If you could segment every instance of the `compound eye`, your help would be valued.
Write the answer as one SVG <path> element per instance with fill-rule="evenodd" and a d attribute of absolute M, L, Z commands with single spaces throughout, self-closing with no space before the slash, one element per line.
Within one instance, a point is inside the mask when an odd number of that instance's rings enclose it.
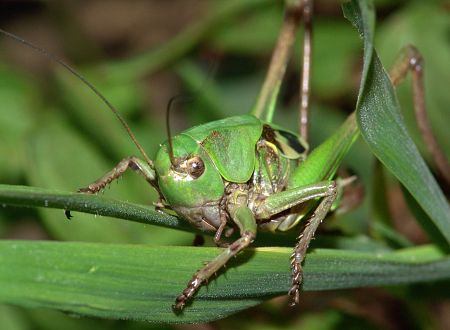
<path fill-rule="evenodd" d="M 205 167 L 204 163 L 200 157 L 194 157 L 187 160 L 187 170 L 190 176 L 191 176 L 196 179 L 198 178 L 204 173 Z"/>

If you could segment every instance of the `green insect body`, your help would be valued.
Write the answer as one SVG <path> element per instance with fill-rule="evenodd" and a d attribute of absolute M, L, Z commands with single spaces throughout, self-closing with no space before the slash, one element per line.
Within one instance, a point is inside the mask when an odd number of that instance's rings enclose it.
<path fill-rule="evenodd" d="M 142 175 L 160 194 L 161 203 L 165 208 L 173 210 L 199 230 L 215 232 L 214 239 L 217 245 L 227 247 L 219 255 L 194 274 L 184 291 L 176 299 L 175 310 L 181 310 L 202 285 L 233 257 L 252 243 L 259 229 L 271 232 L 291 230 L 308 214 L 308 222 L 291 256 L 292 278 L 292 287 L 289 293 L 294 303 L 298 303 L 300 286 L 302 281 L 302 263 L 309 243 L 317 227 L 330 210 L 340 190 L 346 184 L 332 180 L 341 160 L 358 136 L 358 131 L 354 114 L 335 133 L 305 158 L 308 147 L 298 136 L 261 120 L 253 115 L 242 115 L 228 118 L 193 127 L 171 138 L 159 148 L 154 162 L 148 159 L 144 161 L 134 157 L 125 158 L 111 171 L 86 188 L 82 188 L 79 192 L 94 193 L 100 191 L 130 168 Z M 230 244 L 222 242 L 222 233 L 228 236 L 238 228 L 240 237 Z"/>
<path fill-rule="evenodd" d="M 275 130 L 252 115 L 243 115 L 216 121 L 190 129 L 172 138 L 173 150 L 176 164 L 171 164 L 167 143 L 162 145 L 156 156 L 155 167 L 159 187 L 167 204 L 200 230 L 217 231 L 222 223 L 229 222 L 230 208 L 235 207 L 235 196 L 233 191 L 238 190 L 240 195 L 245 195 L 245 203 L 256 215 L 259 202 L 266 197 L 284 190 L 287 186 L 289 176 L 290 162 L 276 145 L 282 142 L 276 141 Z M 282 131 L 291 138 L 289 147 L 297 152 L 295 159 L 301 157 L 308 148 L 294 134 Z M 269 219 L 256 219 L 266 225 Z M 276 229 L 273 223 L 271 228 Z"/>
<path fill-rule="evenodd" d="M 271 123 L 279 90 L 294 43 L 296 31 L 302 18 L 305 24 L 304 52 L 303 57 L 299 129 L 303 137 L 307 138 L 307 116 L 309 105 L 309 87 L 311 59 L 311 23 L 312 1 L 308 0 L 286 1 L 286 11 L 279 37 L 266 78 L 251 114 L 231 117 L 197 126 L 180 133 L 161 145 L 153 162 L 149 158 L 120 114 L 95 87 L 66 64 L 40 48 L 12 34 L 0 29 L 0 33 L 27 45 L 59 63 L 82 80 L 91 90 L 99 96 L 120 121 L 143 156 L 144 160 L 134 157 L 123 159 L 115 168 L 93 183 L 78 191 L 86 193 L 96 193 L 118 178 L 128 169 L 134 170 L 143 176 L 160 194 L 160 206 L 174 211 L 198 230 L 215 233 L 214 240 L 217 245 L 225 248 L 212 260 L 195 273 L 175 302 L 174 309 L 180 311 L 199 289 L 205 283 L 233 257 L 251 244 L 260 230 L 275 232 L 291 230 L 304 220 L 305 225 L 291 256 L 292 282 L 289 292 L 293 304 L 298 303 L 303 274 L 302 265 L 309 244 L 318 226 L 332 208 L 342 190 L 352 179 L 336 179 L 336 173 L 342 159 L 359 136 L 355 113 L 351 114 L 336 132 L 306 156 L 308 149 L 307 143 L 298 136 Z M 403 79 L 409 69 L 413 70 L 416 112 L 425 113 L 423 94 L 421 54 L 413 47 L 408 46 L 389 77 L 395 86 Z M 222 240 L 222 236 L 229 237 L 233 231 L 239 231 L 239 237 L 229 244 Z M 440 163 L 441 173 L 449 173 L 450 165 Z M 432 151 L 438 150 L 436 143 L 432 142 Z"/>
<path fill-rule="evenodd" d="M 228 235 L 237 228 L 240 232 L 240 238 L 227 247 L 222 253 L 195 274 L 182 294 L 177 298 L 175 308 L 182 309 L 188 299 L 192 297 L 201 285 L 227 262 L 233 256 L 246 247 L 255 239 L 257 230 L 275 231 L 286 231 L 295 227 L 308 212 L 315 209 L 310 218 L 312 225 L 307 226 L 305 240 L 300 240 L 294 251 L 291 262 L 293 270 L 293 284 L 290 292 L 294 302 L 298 302 L 299 288 L 302 277 L 301 263 L 310 240 L 317 226 L 329 211 L 337 195 L 336 183 L 331 180 L 338 166 L 326 166 L 328 174 L 319 171 L 311 171 L 308 166 L 291 166 L 299 161 L 303 164 L 309 161 L 305 157 L 308 147 L 298 136 L 264 122 L 252 115 L 242 115 L 212 122 L 192 128 L 176 136 L 161 146 L 156 156 L 153 172 L 145 175 L 156 182 L 164 203 L 200 230 L 215 232 L 215 243 L 224 247 L 221 237 L 224 231 Z M 339 161 L 357 136 L 357 130 L 354 116 L 350 116 L 341 129 L 311 155 L 311 162 Z M 321 203 L 317 202 L 317 198 L 322 198 Z"/>

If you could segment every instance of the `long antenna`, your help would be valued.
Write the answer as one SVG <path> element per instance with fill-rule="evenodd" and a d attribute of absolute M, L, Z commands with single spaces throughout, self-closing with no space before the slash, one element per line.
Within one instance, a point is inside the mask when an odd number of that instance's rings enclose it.
<path fill-rule="evenodd" d="M 174 167 L 176 163 L 173 152 L 173 148 L 171 131 L 170 126 L 170 112 L 174 103 L 177 101 L 189 101 L 193 99 L 195 94 L 197 94 L 201 91 L 204 91 L 204 88 L 200 88 L 194 92 L 194 95 L 180 95 L 176 95 L 170 98 L 167 104 L 166 111 L 166 128 L 168 137 L 169 157 L 171 163 Z M 216 72 L 218 68 L 218 63 L 214 62 L 205 82 L 203 82 L 202 86 L 206 84 Z"/>
<path fill-rule="evenodd" d="M 48 52 L 44 49 L 30 42 L 15 35 L 0 28 L 0 32 L 6 36 L 27 46 L 40 53 L 51 60 L 56 62 L 61 65 L 71 73 L 77 77 L 89 87 L 106 105 L 113 113 L 121 123 L 147 163 L 153 168 L 153 163 L 147 155 L 145 151 L 138 141 L 131 129 L 115 107 L 112 105 L 100 91 L 83 76 L 76 71 L 76 70 L 56 56 Z"/>
<path fill-rule="evenodd" d="M 171 97 L 167 105 L 166 112 L 166 126 L 168 138 L 169 154 L 170 161 L 172 165 L 175 165 L 175 161 L 173 153 L 172 139 L 171 135 L 170 126 L 170 112 L 172 104 L 177 100 L 177 96 L 173 96 L 175 97 Z"/>

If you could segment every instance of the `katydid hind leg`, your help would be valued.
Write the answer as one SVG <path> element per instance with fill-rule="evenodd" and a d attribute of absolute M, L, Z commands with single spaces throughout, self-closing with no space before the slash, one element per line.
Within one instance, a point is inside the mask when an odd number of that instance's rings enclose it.
<path fill-rule="evenodd" d="M 300 86 L 299 129 L 300 137 L 308 144 L 309 126 L 310 92 L 311 80 L 311 71 L 312 49 L 312 24 L 313 0 L 306 0 L 303 9 L 303 15 L 302 15 L 304 27 L 303 41 L 302 70 Z"/>
<path fill-rule="evenodd" d="M 188 283 L 182 294 L 177 297 L 173 309 L 176 311 L 181 311 L 189 299 L 192 298 L 202 285 L 212 276 L 223 267 L 224 267 L 229 260 L 252 243 L 256 236 L 256 221 L 250 209 L 244 205 L 240 207 L 236 208 L 235 212 L 231 215 L 233 220 L 239 227 L 241 236 L 224 250 L 215 258 L 194 274 L 192 278 Z"/>
<path fill-rule="evenodd" d="M 259 118 L 264 118 L 266 122 L 271 122 L 275 110 L 276 100 L 280 90 L 281 82 L 284 76 L 287 66 L 295 41 L 295 37 L 303 15 L 304 8 L 312 0 L 297 0 L 286 2 L 285 14 L 281 28 L 279 32 L 277 42 L 273 52 L 271 60 L 266 76 L 255 105 L 252 110 L 252 114 Z"/>
<path fill-rule="evenodd" d="M 156 185 L 155 180 L 155 173 L 153 169 L 145 162 L 136 157 L 132 156 L 124 159 L 119 162 L 113 169 L 97 180 L 93 183 L 83 188 L 79 189 L 79 192 L 88 193 L 96 193 L 100 191 L 105 188 L 108 184 L 122 176 L 128 169 L 132 169 L 142 175 L 148 182 L 154 186 Z"/>
<path fill-rule="evenodd" d="M 392 82 L 394 86 L 399 85 L 405 78 L 409 71 L 412 75 L 412 82 L 413 98 L 416 120 L 418 126 L 427 148 L 432 157 L 441 176 L 450 186 L 450 164 L 438 143 L 431 129 L 426 110 L 423 76 L 424 65 L 422 56 L 416 47 L 409 45 L 403 48 L 389 73 Z"/>

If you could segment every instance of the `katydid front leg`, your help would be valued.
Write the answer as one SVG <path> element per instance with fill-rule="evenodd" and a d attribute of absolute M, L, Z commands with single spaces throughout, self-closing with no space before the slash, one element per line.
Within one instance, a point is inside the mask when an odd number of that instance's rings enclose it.
<path fill-rule="evenodd" d="M 177 312 L 183 309 L 188 299 L 190 299 L 198 290 L 203 283 L 207 282 L 208 279 L 218 271 L 234 256 L 251 244 L 255 238 L 257 229 L 255 219 L 250 209 L 246 206 L 239 206 L 231 214 L 232 219 L 239 226 L 241 237 L 227 247 L 223 252 L 201 269 L 194 274 L 193 278 L 189 281 L 187 286 L 180 296 L 177 297 L 175 304 L 173 307 Z"/>
<path fill-rule="evenodd" d="M 156 187 L 155 180 L 155 171 L 150 167 L 148 163 L 136 157 L 132 156 L 124 159 L 119 162 L 112 170 L 97 180 L 93 183 L 86 187 L 79 189 L 79 192 L 88 193 L 96 193 L 100 191 L 113 181 L 117 179 L 125 173 L 127 169 L 131 169 L 137 172 L 143 176 L 152 186 Z"/>

